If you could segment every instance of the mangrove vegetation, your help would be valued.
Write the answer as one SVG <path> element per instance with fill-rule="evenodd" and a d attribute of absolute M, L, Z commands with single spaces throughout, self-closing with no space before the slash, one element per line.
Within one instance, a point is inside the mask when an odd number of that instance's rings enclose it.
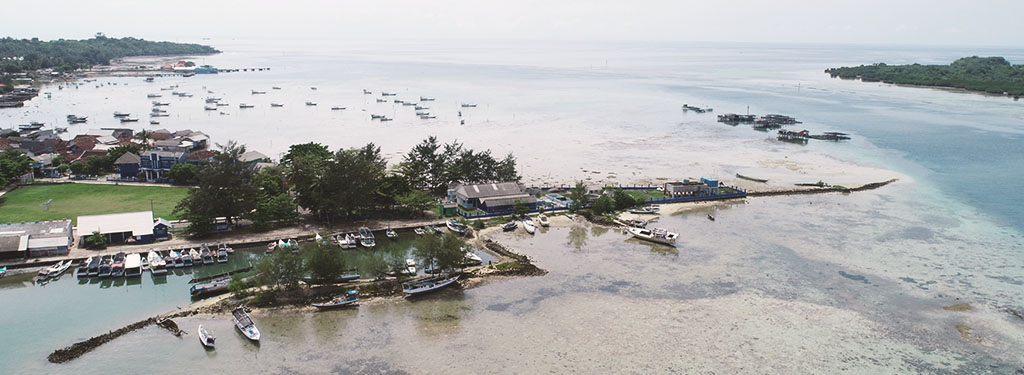
<path fill-rule="evenodd" d="M 61 39 L 50 41 L 43 41 L 36 38 L 26 39 L 0 38 L 0 72 L 15 73 L 41 69 L 54 69 L 67 72 L 77 69 L 106 64 L 115 59 L 134 56 L 179 55 L 206 55 L 221 52 L 212 47 L 197 44 L 149 41 L 132 37 L 110 38 L 98 32 L 94 38 L 83 40 L 69 40 Z"/>
<path fill-rule="evenodd" d="M 834 78 L 851 79 L 859 79 L 865 82 L 878 82 L 954 88 L 997 94 L 1005 94 L 1017 97 L 1024 95 L 1024 65 L 1013 65 L 1002 57 L 983 57 L 973 56 L 959 59 L 948 65 L 923 65 L 919 64 L 903 65 L 889 65 L 882 63 L 852 67 L 831 68 L 824 71 Z"/>

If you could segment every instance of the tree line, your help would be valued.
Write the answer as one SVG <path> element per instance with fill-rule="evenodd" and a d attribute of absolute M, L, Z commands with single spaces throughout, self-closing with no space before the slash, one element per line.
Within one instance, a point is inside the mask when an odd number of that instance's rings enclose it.
<path fill-rule="evenodd" d="M 830 68 L 824 71 L 834 78 L 857 79 L 867 82 L 882 82 L 896 84 L 908 84 L 930 86 L 959 88 L 968 90 L 1000 94 L 1006 93 L 1015 96 L 1024 95 L 1024 65 L 1013 65 L 1002 57 L 983 57 L 973 56 L 959 59 L 948 65 L 923 65 L 919 64 L 903 65 L 888 65 L 884 63 L 851 67 Z"/>
<path fill-rule="evenodd" d="M 213 159 L 190 173 L 196 185 L 176 207 L 176 212 L 190 223 L 189 232 L 202 235 L 212 231 L 215 218 L 226 218 L 228 225 L 240 218 L 251 220 L 258 229 L 265 229 L 275 223 L 296 221 L 299 206 L 313 219 L 329 224 L 340 220 L 371 217 L 409 217 L 422 215 L 437 204 L 436 198 L 444 194 L 451 183 L 519 182 L 515 156 L 509 154 L 499 160 L 488 151 L 474 151 L 457 142 L 440 145 L 435 137 L 429 137 L 415 147 L 392 169 L 378 147 L 371 142 L 362 147 L 331 151 L 327 146 L 314 142 L 292 145 L 277 166 L 255 171 L 252 166 L 237 160 L 246 148 L 232 143 L 222 146 Z"/>
<path fill-rule="evenodd" d="M 212 47 L 197 44 L 149 41 L 132 37 L 110 38 L 98 33 L 95 38 L 83 40 L 69 40 L 61 39 L 50 41 L 42 41 L 37 38 L 26 39 L 0 38 L 0 71 L 10 73 L 52 68 L 67 72 L 96 65 L 107 64 L 113 59 L 134 56 L 171 55 L 204 55 L 221 52 Z"/>

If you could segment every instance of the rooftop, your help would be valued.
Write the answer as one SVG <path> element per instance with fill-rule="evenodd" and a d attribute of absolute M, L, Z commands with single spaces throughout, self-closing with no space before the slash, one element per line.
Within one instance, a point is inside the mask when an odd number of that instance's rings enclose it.
<path fill-rule="evenodd" d="M 519 195 L 524 193 L 522 188 L 518 183 L 512 182 L 506 182 L 504 183 L 472 184 L 474 185 L 461 184 L 456 186 L 455 193 L 465 199 L 483 198 Z"/>
<path fill-rule="evenodd" d="M 45 236 L 68 235 L 70 234 L 68 230 L 71 225 L 71 220 L 55 220 L 51 221 L 46 221 L 0 224 L 0 237 L 15 235 L 34 235 Z"/>
<path fill-rule="evenodd" d="M 135 212 L 100 215 L 78 216 L 78 231 L 79 235 L 86 235 L 96 232 L 103 234 L 127 232 L 132 232 L 133 236 L 147 235 L 151 235 L 153 227 L 153 215 L 152 211 Z"/>

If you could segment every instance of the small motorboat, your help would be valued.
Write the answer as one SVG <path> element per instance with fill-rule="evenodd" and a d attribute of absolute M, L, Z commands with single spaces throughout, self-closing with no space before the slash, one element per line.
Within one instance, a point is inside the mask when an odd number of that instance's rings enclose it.
<path fill-rule="evenodd" d="M 387 228 L 385 232 L 387 237 L 391 239 L 396 239 L 398 236 L 397 232 L 394 230 L 390 228 Z"/>
<path fill-rule="evenodd" d="M 223 243 L 219 245 L 218 250 L 222 250 L 226 251 L 227 254 L 233 254 L 234 252 L 233 248 L 232 248 L 227 244 Z"/>
<path fill-rule="evenodd" d="M 334 298 L 328 302 L 320 303 L 316 303 L 310 304 L 319 310 L 323 310 L 342 307 L 351 306 L 355 305 L 359 301 L 358 294 L 358 290 L 349 290 L 346 295 Z"/>
<path fill-rule="evenodd" d="M 81 263 L 79 265 L 76 271 L 77 278 L 81 279 L 89 277 L 89 266 L 92 262 L 95 257 L 91 256 Z"/>
<path fill-rule="evenodd" d="M 240 103 L 239 106 L 240 109 L 254 108 L 255 106 L 255 105 L 243 103 Z"/>
<path fill-rule="evenodd" d="M 115 117 L 126 117 L 130 116 L 130 113 L 116 112 L 114 112 L 113 115 Z"/>
<path fill-rule="evenodd" d="M 260 332 L 246 311 L 245 306 L 240 306 L 232 311 L 233 321 L 236 327 L 244 336 L 253 341 L 259 342 L 260 338 Z"/>
<path fill-rule="evenodd" d="M 7 267 L 5 265 L 4 267 L 0 267 L 0 278 L 2 278 L 6 276 L 7 271 Z"/>
<path fill-rule="evenodd" d="M 123 277 L 125 273 L 125 263 L 124 265 L 125 257 L 125 253 L 121 252 L 115 254 L 113 258 L 113 262 L 111 266 L 111 270 L 110 277 Z"/>
<path fill-rule="evenodd" d="M 636 228 L 646 228 L 647 224 L 649 223 L 645 220 L 641 219 L 628 219 L 630 220 L 625 220 L 624 223 L 625 224 L 629 227 Z"/>
<path fill-rule="evenodd" d="M 182 268 L 185 267 L 184 260 L 181 252 L 176 251 L 172 250 L 171 253 L 171 258 L 172 256 L 174 266 L 178 268 Z"/>
<path fill-rule="evenodd" d="M 316 106 L 317 104 L 317 103 L 312 101 L 309 101 L 305 102 L 305 105 L 310 106 Z"/>
<path fill-rule="evenodd" d="M 542 214 L 541 213 L 538 217 L 539 224 L 543 227 L 549 227 L 550 224 L 549 219 L 546 215 Z"/>
<path fill-rule="evenodd" d="M 405 270 L 406 273 L 412 276 L 416 275 L 416 263 L 414 259 L 408 258 L 406 261 L 406 266 L 407 266 Z"/>
<path fill-rule="evenodd" d="M 368 90 L 364 89 L 363 90 L 363 94 L 366 95 L 372 94 L 372 92 Z"/>
<path fill-rule="evenodd" d="M 132 253 L 125 256 L 124 267 L 124 273 L 125 277 L 137 277 L 141 276 L 142 272 L 142 259 L 140 255 L 136 253 Z"/>
<path fill-rule="evenodd" d="M 218 263 L 226 263 L 229 261 L 228 254 L 228 249 L 222 245 L 216 251 L 217 264 Z"/>
<path fill-rule="evenodd" d="M 464 224 L 459 222 L 454 219 L 450 219 L 446 222 L 446 226 L 452 231 L 458 234 L 463 235 L 468 231 L 468 227 Z"/>
<path fill-rule="evenodd" d="M 257 95 L 266 94 L 266 92 L 265 91 L 251 90 L 251 94 L 253 95 Z"/>
<path fill-rule="evenodd" d="M 345 110 L 346 108 L 347 107 L 339 106 L 333 106 L 332 105 L 331 110 Z"/>
<path fill-rule="evenodd" d="M 430 97 L 420 96 L 420 101 L 433 101 L 436 99 Z"/>
<path fill-rule="evenodd" d="M 441 276 L 428 277 L 403 283 L 403 292 L 411 296 L 432 292 L 448 286 L 454 283 L 458 280 L 458 275 L 448 278 Z"/>
<path fill-rule="evenodd" d="M 285 104 L 277 103 L 271 103 L 271 107 L 283 107 L 284 105 Z"/>
<path fill-rule="evenodd" d="M 439 235 L 443 235 L 444 232 L 443 231 L 440 225 L 434 224 L 435 225 L 431 225 L 430 228 L 434 234 Z"/>
<path fill-rule="evenodd" d="M 150 265 L 150 271 L 153 276 L 157 276 L 166 275 L 167 273 L 166 263 L 163 257 L 162 257 L 156 252 L 151 250 L 147 255 Z"/>
<path fill-rule="evenodd" d="M 201 256 L 201 260 L 204 265 L 211 265 L 217 262 L 212 252 L 205 243 L 201 245 L 201 250 L 200 252 Z"/>
<path fill-rule="evenodd" d="M 357 247 L 359 242 L 357 237 L 359 236 L 349 233 L 344 234 L 339 234 L 337 237 L 337 241 L 339 245 L 342 249 L 352 249 Z"/>
<path fill-rule="evenodd" d="M 477 107 L 477 105 L 472 103 L 465 103 L 461 104 L 461 107 L 466 108 L 473 108 Z"/>
<path fill-rule="evenodd" d="M 150 125 L 159 125 L 160 123 L 160 122 L 155 120 L 151 120 L 149 121 Z"/>
<path fill-rule="evenodd" d="M 421 236 L 425 234 L 425 230 L 422 228 L 416 228 L 413 230 L 415 234 Z"/>
<path fill-rule="evenodd" d="M 531 219 L 527 218 L 522 220 L 523 226 L 525 231 L 530 234 L 534 234 L 536 230 L 536 226 Z"/>
<path fill-rule="evenodd" d="M 657 214 L 659 211 L 661 209 L 655 206 L 645 206 L 647 207 L 629 209 L 628 212 L 635 214 Z"/>
<path fill-rule="evenodd" d="M 124 123 L 129 122 L 138 122 L 139 120 L 139 118 L 127 117 L 122 117 L 124 118 L 120 118 L 120 122 Z"/>
<path fill-rule="evenodd" d="M 476 254 L 471 250 L 467 250 L 467 251 L 464 257 L 463 264 L 468 265 L 477 265 L 482 264 L 482 258 Z"/>
<path fill-rule="evenodd" d="M 268 254 L 274 251 L 277 247 L 277 241 L 273 241 L 269 243 L 268 242 L 267 249 L 264 254 Z"/>
<path fill-rule="evenodd" d="M 204 110 L 209 111 L 214 111 L 218 110 L 218 107 L 215 105 L 206 105 L 205 107 L 204 105 Z"/>
<path fill-rule="evenodd" d="M 65 260 L 67 261 L 59 262 L 53 266 L 48 275 L 49 278 L 55 278 L 61 275 L 69 269 L 72 263 L 72 260 Z"/>
<path fill-rule="evenodd" d="M 375 241 L 373 233 L 366 227 L 360 227 L 358 231 L 359 231 L 359 243 L 364 247 L 371 248 L 375 246 Z"/>
<path fill-rule="evenodd" d="M 182 249 L 181 255 L 182 267 L 190 267 L 195 265 L 197 257 L 193 257 L 194 249 L 188 250 Z M 200 263 L 201 265 L 201 260 Z"/>
<path fill-rule="evenodd" d="M 273 85 L 272 90 L 281 90 L 281 87 L 274 86 Z"/>
<path fill-rule="evenodd" d="M 209 348 L 211 349 L 215 348 L 215 337 L 201 325 L 199 325 L 198 330 L 198 336 L 201 343 L 205 348 Z"/>
<path fill-rule="evenodd" d="M 708 213 L 707 218 L 711 221 L 715 221 L 715 217 L 713 215 L 709 214 Z"/>
<path fill-rule="evenodd" d="M 90 260 L 88 266 L 88 276 L 93 277 L 98 276 L 99 268 L 101 261 L 101 256 L 93 256 Z"/>
<path fill-rule="evenodd" d="M 516 222 L 515 221 L 511 221 L 501 226 L 504 232 L 505 231 L 512 231 L 516 230 L 518 226 Z"/>
<path fill-rule="evenodd" d="M 633 237 L 647 241 L 669 245 L 674 245 L 679 235 L 673 232 L 669 232 L 667 229 L 659 228 L 647 229 L 649 228 L 628 228 L 629 233 L 633 235 Z"/>

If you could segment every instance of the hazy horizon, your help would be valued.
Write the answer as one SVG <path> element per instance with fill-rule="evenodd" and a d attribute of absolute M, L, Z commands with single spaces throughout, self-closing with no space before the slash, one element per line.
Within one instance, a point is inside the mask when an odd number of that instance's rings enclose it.
<path fill-rule="evenodd" d="M 794 0 L 767 2 L 733 0 L 711 3 L 687 1 L 646 1 L 629 3 L 573 0 L 551 3 L 534 0 L 497 4 L 452 0 L 425 2 L 402 0 L 384 3 L 324 3 L 302 0 L 284 3 L 261 0 L 247 1 L 207 1 L 181 0 L 168 7 L 167 3 L 133 2 L 120 0 L 91 3 L 57 0 L 44 17 L 12 17 L 6 20 L 7 35 L 15 38 L 84 39 L 102 31 L 108 35 L 195 42 L 204 38 L 302 38 L 340 40 L 417 41 L 421 40 L 586 41 L 641 41 L 734 43 L 837 44 L 1024 47 L 1018 36 L 1024 32 L 1016 17 L 1024 12 L 1024 2 L 1000 1 L 961 2 L 947 1 L 916 1 L 892 2 L 868 0 L 846 6 Z M 5 5 L 8 14 L 31 14 L 38 11 L 37 5 L 22 2 Z"/>

